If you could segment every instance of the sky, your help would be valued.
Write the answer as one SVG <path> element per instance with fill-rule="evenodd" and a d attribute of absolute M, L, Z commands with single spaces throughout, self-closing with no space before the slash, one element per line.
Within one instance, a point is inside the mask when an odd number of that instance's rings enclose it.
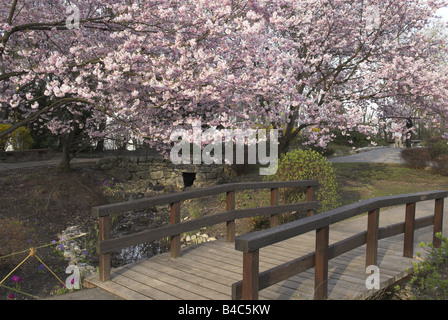
<path fill-rule="evenodd" d="M 448 7 L 446 8 L 440 9 L 437 13 L 441 15 L 444 20 L 448 22 Z"/>

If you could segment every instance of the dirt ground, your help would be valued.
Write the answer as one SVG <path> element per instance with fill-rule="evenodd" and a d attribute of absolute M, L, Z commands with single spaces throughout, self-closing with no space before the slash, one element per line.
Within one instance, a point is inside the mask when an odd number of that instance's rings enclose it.
<path fill-rule="evenodd" d="M 96 220 L 91 214 L 92 206 L 106 203 L 101 190 L 101 184 L 107 177 L 103 176 L 102 172 L 96 171 L 92 165 L 85 165 L 76 168 L 72 173 L 58 173 L 54 167 L 44 167 L 0 172 L 0 282 L 29 255 L 30 249 L 48 245 L 48 247 L 37 249 L 35 256 L 31 256 L 5 280 L 0 288 L 0 300 L 8 299 L 12 293 L 17 300 L 35 298 L 7 289 L 6 287 L 16 288 L 17 284 L 10 279 L 15 275 L 24 280 L 19 285 L 20 291 L 39 297 L 48 296 L 53 288 L 62 284 L 56 277 L 64 282 L 68 275 L 64 273 L 68 263 L 55 252 L 55 245 L 51 245 L 53 241 L 58 240 L 57 235 L 66 228 L 73 225 L 82 226 L 86 231 L 93 230 Z M 54 272 L 56 276 L 49 272 L 45 265 Z M 15 254 L 7 258 L 3 257 L 11 254 Z M 25 251 L 19 254 L 14 253 Z"/>
<path fill-rule="evenodd" d="M 55 249 L 57 244 L 51 243 L 58 240 L 58 235 L 68 227 L 76 225 L 89 234 L 83 240 L 88 252 L 87 259 L 91 265 L 97 266 L 96 242 L 97 236 L 97 219 L 92 216 L 91 207 L 124 200 L 123 194 L 143 196 L 154 195 L 154 191 L 146 190 L 142 182 L 122 182 L 115 180 L 111 183 L 112 177 L 102 171 L 96 169 L 94 164 L 76 165 L 72 173 L 60 173 L 53 167 L 42 167 L 0 172 L 0 281 L 4 280 L 0 290 L 0 300 L 8 300 L 13 296 L 18 300 L 31 300 L 49 297 L 54 291 L 69 276 L 65 272 L 68 264 Z M 210 214 L 226 207 L 222 205 L 223 199 L 213 199 L 220 204 L 214 203 L 210 198 L 202 209 Z M 225 237 L 225 225 L 218 225 L 206 231 L 209 236 L 218 238 Z M 242 233 L 249 228 L 248 221 L 237 221 L 236 233 Z M 12 276 L 17 276 L 23 280 L 18 284 L 12 281 Z M 30 248 L 36 248 L 36 256 L 27 257 L 30 253 Z M 16 288 L 17 284 L 22 294 L 8 288 Z M 163 220 L 170 220 L 163 213 L 158 214 L 164 216 Z M 14 270 L 26 257 L 25 262 Z M 51 273 L 43 264 L 49 268 Z"/>

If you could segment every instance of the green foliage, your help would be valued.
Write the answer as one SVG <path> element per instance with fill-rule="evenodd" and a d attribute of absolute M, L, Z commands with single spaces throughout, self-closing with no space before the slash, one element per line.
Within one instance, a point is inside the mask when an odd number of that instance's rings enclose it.
<path fill-rule="evenodd" d="M 335 129 L 331 131 L 335 136 L 334 140 L 333 138 L 333 143 L 338 145 L 342 145 L 359 148 L 369 146 L 371 142 L 371 140 L 369 136 L 363 133 L 357 132 L 359 131 L 350 131 L 343 134 L 342 130 L 336 129 Z"/>
<path fill-rule="evenodd" d="M 446 140 L 442 137 L 433 137 L 424 142 L 424 144 L 430 153 L 431 159 L 435 159 L 440 156 L 443 155 L 448 155 L 448 145 Z"/>
<path fill-rule="evenodd" d="M 414 263 L 414 275 L 411 280 L 411 284 L 413 285 L 413 289 L 417 299 L 444 300 L 448 298 L 448 239 L 439 233 L 435 236 L 441 240 L 440 246 L 436 248 L 433 243 L 420 244 L 420 247 L 425 247 L 429 251 L 427 256 L 421 263 Z"/>
<path fill-rule="evenodd" d="M 9 143 L 11 144 L 14 150 L 22 150 L 29 149 L 33 144 L 33 139 L 31 136 L 30 130 L 25 127 L 19 127 L 12 133 L 7 135 L 6 137 L 0 138 L 0 151 L 4 151 Z M 0 132 L 1 132 L 11 127 L 11 125 L 7 124 L 0 124 Z"/>
<path fill-rule="evenodd" d="M 8 135 L 2 138 L 0 138 L 0 151 L 4 151 L 6 148 L 7 144 L 8 144 L 11 137 L 11 134 Z M 0 132 L 1 132 L 11 127 L 11 125 L 5 124 L 0 124 Z"/>
<path fill-rule="evenodd" d="M 332 164 L 323 156 L 317 152 L 312 150 L 304 150 L 298 149 L 282 155 L 279 161 L 278 171 L 275 175 L 267 177 L 267 180 L 274 181 L 314 180 L 319 180 L 320 186 L 315 193 L 316 200 L 320 203 L 322 212 L 339 206 L 338 187 L 336 177 Z M 303 201 L 303 193 L 296 189 L 292 190 L 287 189 L 282 191 L 282 197 L 285 202 L 296 202 Z"/>
<path fill-rule="evenodd" d="M 408 167 L 413 168 L 419 169 L 423 169 L 430 165 L 433 173 L 448 176 L 448 144 L 446 140 L 442 137 L 433 137 L 424 142 L 424 148 L 409 148 L 402 150 L 401 155 L 402 159 L 404 159 Z"/>
<path fill-rule="evenodd" d="M 31 136 L 30 130 L 25 127 L 19 127 L 14 131 L 12 136 L 11 139 L 11 143 L 14 150 L 23 150 L 30 149 L 33 144 L 33 139 Z"/>

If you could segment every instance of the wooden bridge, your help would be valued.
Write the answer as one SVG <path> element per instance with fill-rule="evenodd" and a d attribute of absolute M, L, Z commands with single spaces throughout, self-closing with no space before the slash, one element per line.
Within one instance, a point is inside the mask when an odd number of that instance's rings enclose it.
<path fill-rule="evenodd" d="M 124 299 L 187 300 L 211 299 L 215 300 L 238 299 L 354 299 L 365 298 L 377 291 L 372 285 L 389 286 L 411 272 L 418 243 L 422 241 L 432 241 L 437 247 L 440 243 L 435 234 L 442 231 L 444 199 L 448 195 L 448 191 L 434 191 L 370 199 L 314 215 L 319 206 L 313 199 L 317 181 L 294 181 L 290 182 L 261 182 L 228 184 L 93 208 L 93 213 L 99 220 L 99 233 L 100 273 L 85 280 Z M 110 234 L 111 215 L 136 210 L 144 209 L 169 203 L 171 212 L 171 225 L 111 239 Z M 110 270 L 110 255 L 113 251 L 168 237 L 171 241 L 169 253 L 160 254 L 145 260 Z M 222 213 L 182 222 L 180 218 L 180 204 L 186 200 L 214 195 L 226 193 L 226 210 Z M 180 234 L 225 222 L 227 229 L 226 239 L 218 240 L 181 249 Z M 235 210 L 235 192 L 249 189 L 268 189 L 271 193 L 271 206 Z M 235 220 L 256 216 L 270 216 L 271 229 L 246 234 L 235 237 Z M 280 188 L 299 188 L 304 191 L 306 201 L 294 204 L 279 204 L 279 192 Z M 306 210 L 308 217 L 279 226 L 279 214 Z M 391 207 L 383 212 L 385 219 L 380 224 L 380 209 Z M 373 274 L 366 273 L 366 267 L 373 268 Z M 428 211 L 429 204 L 431 215 L 420 216 Z M 422 205 L 423 210 L 416 210 L 417 205 Z M 391 214 L 394 209 L 402 214 Z"/>

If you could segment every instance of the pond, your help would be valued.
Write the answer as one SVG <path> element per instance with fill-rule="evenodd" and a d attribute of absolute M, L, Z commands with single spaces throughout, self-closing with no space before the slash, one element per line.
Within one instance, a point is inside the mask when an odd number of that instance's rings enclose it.
<path fill-rule="evenodd" d="M 149 209 L 136 212 L 131 212 L 112 217 L 112 223 L 111 238 L 115 238 L 147 230 L 155 229 L 169 224 L 169 211 L 168 208 L 164 210 Z M 117 251 L 111 254 L 111 267 L 117 267 L 128 264 L 154 256 L 169 251 L 169 239 L 161 239 L 156 241 L 148 243 L 144 243 Z"/>

